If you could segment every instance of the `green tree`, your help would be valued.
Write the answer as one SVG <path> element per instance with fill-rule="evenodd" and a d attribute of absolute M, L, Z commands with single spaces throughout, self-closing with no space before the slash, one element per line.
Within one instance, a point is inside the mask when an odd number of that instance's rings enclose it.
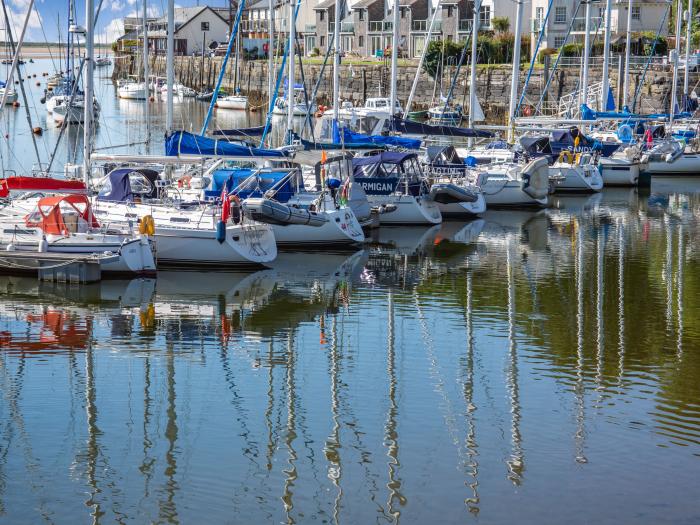
<path fill-rule="evenodd" d="M 510 20 L 506 17 L 494 17 L 492 20 L 492 26 L 497 33 L 505 33 L 509 31 L 510 27 Z"/>

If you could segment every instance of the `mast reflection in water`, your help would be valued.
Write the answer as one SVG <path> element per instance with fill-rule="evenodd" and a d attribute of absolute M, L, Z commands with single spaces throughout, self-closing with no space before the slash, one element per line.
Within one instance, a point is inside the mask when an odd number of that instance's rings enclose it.
<path fill-rule="evenodd" d="M 608 190 L 592 197 L 559 198 L 556 209 L 528 212 L 488 212 L 482 220 L 424 228 L 384 228 L 362 252 L 334 254 L 283 253 L 271 269 L 245 274 L 160 273 L 157 280 L 113 281 L 78 287 L 0 276 L 0 522 L 310 523 L 484 522 L 700 522 L 700 320 L 700 189 L 665 181 L 643 196 L 635 190 Z"/>

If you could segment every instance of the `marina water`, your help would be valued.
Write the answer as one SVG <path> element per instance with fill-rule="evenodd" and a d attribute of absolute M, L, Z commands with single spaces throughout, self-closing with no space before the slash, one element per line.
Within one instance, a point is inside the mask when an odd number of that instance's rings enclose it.
<path fill-rule="evenodd" d="M 488 211 L 482 219 L 424 228 L 381 228 L 364 249 L 350 253 L 282 253 L 271 269 L 248 273 L 160 272 L 156 280 L 110 281 L 76 287 L 15 277 L 0 277 L 0 523 L 146 523 L 265 523 L 542 523 L 697 523 L 700 519 L 700 264 L 700 180 L 655 178 L 650 189 L 607 189 L 590 196 L 556 198 L 553 208 L 537 211 Z M 111 82 L 100 80 L 98 96 L 104 110 L 96 147 L 140 141 L 144 130 L 140 103 L 116 100 Z M 2 145 L 6 168 L 30 163 L 32 149 L 24 115 L 16 109 L 3 112 L 12 137 Z M 199 124 L 206 106 L 193 101 L 178 106 L 175 122 Z M 162 112 L 154 111 L 152 152 L 162 153 Z M 217 112 L 217 127 L 259 123 L 261 117 L 223 117 Z M 63 160 L 79 150 L 77 132 L 62 150 Z M 52 145 L 51 128 L 41 138 L 41 149 Z M 147 152 L 145 145 L 124 150 Z"/>

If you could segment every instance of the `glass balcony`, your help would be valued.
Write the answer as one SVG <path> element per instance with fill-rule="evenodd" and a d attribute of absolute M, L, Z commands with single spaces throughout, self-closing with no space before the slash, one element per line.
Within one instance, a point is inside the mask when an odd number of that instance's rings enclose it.
<path fill-rule="evenodd" d="M 471 19 L 460 19 L 459 22 L 458 30 L 462 32 L 470 32 L 472 28 L 473 20 Z"/>

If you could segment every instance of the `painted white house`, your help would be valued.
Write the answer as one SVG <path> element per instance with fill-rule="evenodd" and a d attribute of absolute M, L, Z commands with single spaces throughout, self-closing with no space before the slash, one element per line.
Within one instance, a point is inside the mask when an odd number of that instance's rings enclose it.
<path fill-rule="evenodd" d="M 558 48 L 566 43 L 577 42 L 582 43 L 585 35 L 585 4 L 581 4 L 575 0 L 554 0 L 540 48 Z M 635 32 L 650 31 L 656 33 L 659 29 L 668 5 L 666 1 L 652 0 L 633 0 L 631 30 Z M 628 0 L 613 0 L 611 16 L 611 31 L 614 38 L 625 34 L 627 29 Z M 532 0 L 530 28 L 533 44 L 533 49 L 547 12 L 548 0 Z M 601 42 L 604 29 L 604 15 L 606 5 L 604 1 L 591 1 L 591 34 L 595 34 L 597 30 Z M 663 24 L 661 31 L 662 36 L 667 34 L 667 24 Z M 566 36 L 573 19 L 573 25 L 571 33 L 567 41 Z"/>
<path fill-rule="evenodd" d="M 203 48 L 209 49 L 214 43 L 224 43 L 228 41 L 228 33 L 229 29 L 227 20 L 208 6 L 197 6 L 199 7 L 176 8 L 174 13 L 175 25 L 174 38 L 176 55 L 200 54 Z M 167 47 L 167 16 L 164 16 L 148 23 L 148 33 L 149 49 L 156 54 L 165 54 Z M 143 39 L 141 34 L 138 39 Z"/>

